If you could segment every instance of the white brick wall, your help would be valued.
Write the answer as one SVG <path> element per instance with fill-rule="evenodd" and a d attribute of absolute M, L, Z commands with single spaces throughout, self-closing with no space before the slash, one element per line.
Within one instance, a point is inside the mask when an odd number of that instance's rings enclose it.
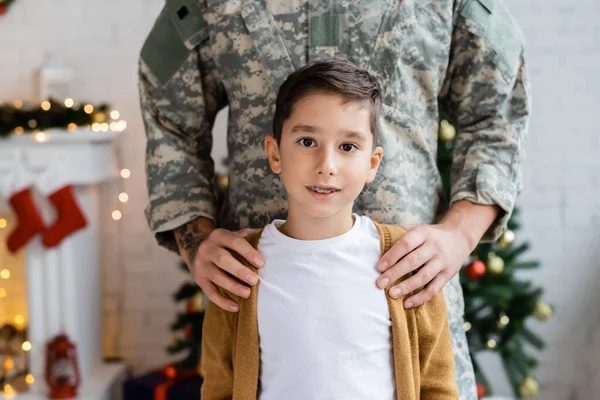
<path fill-rule="evenodd" d="M 538 375 L 543 385 L 540 399 L 591 399 L 600 386 L 600 328 L 600 312 L 596 306 L 600 301 L 600 232 L 600 135 L 596 115 L 600 106 L 600 80 L 598 76 L 600 61 L 600 0 L 581 0 L 576 3 L 552 0 L 542 2 L 506 0 L 525 33 L 534 97 L 534 114 L 526 149 L 525 188 L 519 202 L 523 212 L 523 230 L 517 237 L 529 240 L 534 247 L 529 255 L 542 261 L 542 270 L 528 274 L 547 290 L 546 299 L 557 307 L 556 317 L 548 323 L 533 326 L 549 342 Z M 0 19 L 0 101 L 34 98 L 32 75 L 47 53 L 58 57 L 75 71 L 73 98 L 95 102 L 109 101 L 128 122 L 128 132 L 122 143 L 123 165 L 131 169 L 133 177 L 121 183 L 131 199 L 123 207 L 124 218 L 117 224 L 109 217 L 120 187 L 107 185 L 104 236 L 105 350 L 108 355 L 118 351 L 138 372 L 166 362 L 164 347 L 170 339 L 167 327 L 177 311 L 169 297 L 185 277 L 177 267 L 177 259 L 155 245 L 146 227 L 142 211 L 146 201 L 144 174 L 144 136 L 138 106 L 136 72 L 139 49 L 164 1 L 158 0 L 98 1 L 86 0 L 17 0 L 9 13 Z M 224 150 L 223 135 L 217 135 L 215 146 L 218 167 Z M 495 359 L 487 357 L 485 363 L 493 371 L 501 371 Z M 221 114 L 217 129 L 224 129 L 224 118 Z"/>

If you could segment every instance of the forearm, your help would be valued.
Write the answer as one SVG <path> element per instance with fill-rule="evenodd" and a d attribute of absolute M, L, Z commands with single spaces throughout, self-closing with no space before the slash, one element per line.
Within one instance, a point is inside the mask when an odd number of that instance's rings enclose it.
<path fill-rule="evenodd" d="M 522 36 L 514 20 L 502 2 L 486 2 L 475 0 L 461 0 L 452 37 L 451 55 L 445 80 L 439 95 L 440 107 L 457 128 L 457 135 L 454 141 L 450 199 L 451 203 L 464 200 L 483 205 L 496 205 L 502 210 L 480 241 L 493 241 L 498 239 L 512 213 L 516 199 L 522 187 L 521 164 L 523 156 L 523 142 L 527 131 L 531 105 L 531 94 Z"/>
<path fill-rule="evenodd" d="M 209 235 L 215 228 L 214 223 L 210 219 L 203 217 L 199 217 L 175 229 L 173 233 L 181 256 L 189 266 L 190 262 L 195 259 L 200 245 Z"/>
<path fill-rule="evenodd" d="M 211 157 L 212 143 L 212 129 L 216 113 L 225 106 L 227 100 L 223 86 L 215 73 L 216 68 L 206 48 L 201 46 L 193 51 L 185 50 L 169 63 L 159 62 L 172 53 L 170 47 L 165 48 L 156 31 L 146 42 L 139 65 L 139 80 L 140 102 L 147 140 L 146 156 L 147 185 L 149 202 L 146 212 L 147 221 L 159 244 L 177 253 L 179 249 L 172 231 L 198 217 L 217 218 L 213 187 L 214 163 Z M 156 29 L 172 29 L 169 19 L 159 18 Z M 168 71 L 164 70 L 165 64 L 173 67 Z M 180 44 L 171 44 L 181 50 Z"/>
<path fill-rule="evenodd" d="M 446 224 L 462 234 L 467 240 L 470 250 L 474 249 L 496 219 L 501 211 L 499 207 L 495 205 L 484 205 L 473 203 L 467 200 L 458 200 L 452 204 L 440 223 Z"/>

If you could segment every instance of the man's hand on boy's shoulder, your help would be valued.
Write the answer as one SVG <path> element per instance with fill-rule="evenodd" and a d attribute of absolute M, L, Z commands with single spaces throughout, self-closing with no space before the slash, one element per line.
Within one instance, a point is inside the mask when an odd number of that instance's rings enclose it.
<path fill-rule="evenodd" d="M 463 200 L 455 202 L 440 223 L 436 224 L 402 225 L 408 232 L 391 247 L 381 258 L 377 267 L 382 275 L 377 281 L 378 287 L 384 289 L 389 287 L 400 278 L 419 268 L 419 272 L 389 289 L 390 296 L 396 298 L 413 292 L 422 287 L 426 287 L 404 301 L 405 308 L 417 307 L 434 298 L 459 271 L 464 261 L 470 254 L 498 214 L 499 210 L 496 206 L 476 204 Z"/>
<path fill-rule="evenodd" d="M 258 276 L 251 270 L 238 261 L 229 251 L 234 251 L 258 268 L 263 266 L 264 262 L 260 254 L 245 238 L 259 230 L 257 229 L 245 229 L 235 232 L 223 229 L 203 229 L 204 218 L 197 219 L 175 230 L 175 236 L 182 256 L 191 272 L 193 279 L 212 302 L 225 311 L 238 312 L 238 306 L 233 300 L 226 298 L 219 293 L 217 287 L 223 288 L 231 293 L 246 299 L 250 294 L 250 288 L 246 285 L 253 286 L 258 282 Z"/>

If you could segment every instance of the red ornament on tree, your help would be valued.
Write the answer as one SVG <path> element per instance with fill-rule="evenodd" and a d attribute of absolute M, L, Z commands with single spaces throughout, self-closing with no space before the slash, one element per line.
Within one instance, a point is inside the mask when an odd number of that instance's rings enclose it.
<path fill-rule="evenodd" d="M 65 334 L 60 334 L 47 344 L 45 378 L 50 390 L 49 398 L 54 399 L 65 399 L 77 397 L 77 388 L 80 384 L 81 380 L 76 349 L 76 347 L 68 338 Z"/>
<path fill-rule="evenodd" d="M 2 5 L 0 5 L 0 16 L 6 14 L 7 9 L 6 6 Z"/>
<path fill-rule="evenodd" d="M 465 273 L 468 279 L 474 281 L 481 279 L 485 274 L 486 270 L 486 266 L 485 265 L 482 261 L 477 260 L 475 261 L 474 261 L 466 267 L 465 268 Z"/>
<path fill-rule="evenodd" d="M 481 383 L 477 383 L 476 388 L 477 386 L 477 393 L 478 399 L 481 399 L 486 396 L 486 390 L 485 386 Z"/>

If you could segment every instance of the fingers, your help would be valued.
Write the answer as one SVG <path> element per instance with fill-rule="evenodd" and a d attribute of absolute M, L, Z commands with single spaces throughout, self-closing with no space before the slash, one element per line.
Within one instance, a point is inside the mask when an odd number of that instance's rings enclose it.
<path fill-rule="evenodd" d="M 211 281 L 206 279 L 202 279 L 197 282 L 198 284 L 211 302 L 212 302 L 220 308 L 226 311 L 237 312 L 239 309 L 235 302 L 222 296 Z"/>
<path fill-rule="evenodd" d="M 425 264 L 435 256 L 435 250 L 432 246 L 425 244 L 412 251 L 401 260 L 386 271 L 377 281 L 378 287 L 382 289 L 386 288 L 395 281 Z"/>
<path fill-rule="evenodd" d="M 255 249 L 250 244 L 241 234 L 222 229 L 217 229 L 211 233 L 211 239 L 223 247 L 233 250 L 239 254 L 250 263 L 259 268 L 264 266 L 264 261 L 259 252 Z M 243 230 L 246 236 L 251 233 L 247 230 Z"/>
<path fill-rule="evenodd" d="M 443 269 L 443 265 L 441 261 L 436 258 L 421 268 L 416 274 L 407 279 L 390 289 L 390 296 L 393 298 L 397 298 L 403 295 L 407 295 L 412 292 L 430 283 Z"/>
<path fill-rule="evenodd" d="M 420 228 L 416 228 L 405 235 L 394 244 L 381 258 L 376 268 L 381 272 L 384 272 L 405 256 L 424 243 L 425 239 L 425 235 L 424 230 Z"/>
<path fill-rule="evenodd" d="M 237 295 L 244 298 L 248 298 L 250 294 L 250 288 L 241 283 L 227 274 L 219 268 L 213 268 L 208 278 L 216 285 L 228 291 L 233 294 Z"/>
<path fill-rule="evenodd" d="M 210 251 L 208 257 L 210 262 L 214 263 L 218 268 L 225 271 L 250 285 L 255 285 L 258 281 L 258 277 L 252 270 L 245 266 L 232 256 L 232 254 L 228 251 L 221 247 L 214 246 Z"/>
<path fill-rule="evenodd" d="M 443 288 L 448 281 L 449 280 L 444 273 L 439 273 L 428 285 L 425 289 L 405 300 L 404 305 L 406 309 L 417 307 L 431 300 L 442 291 Z"/>

